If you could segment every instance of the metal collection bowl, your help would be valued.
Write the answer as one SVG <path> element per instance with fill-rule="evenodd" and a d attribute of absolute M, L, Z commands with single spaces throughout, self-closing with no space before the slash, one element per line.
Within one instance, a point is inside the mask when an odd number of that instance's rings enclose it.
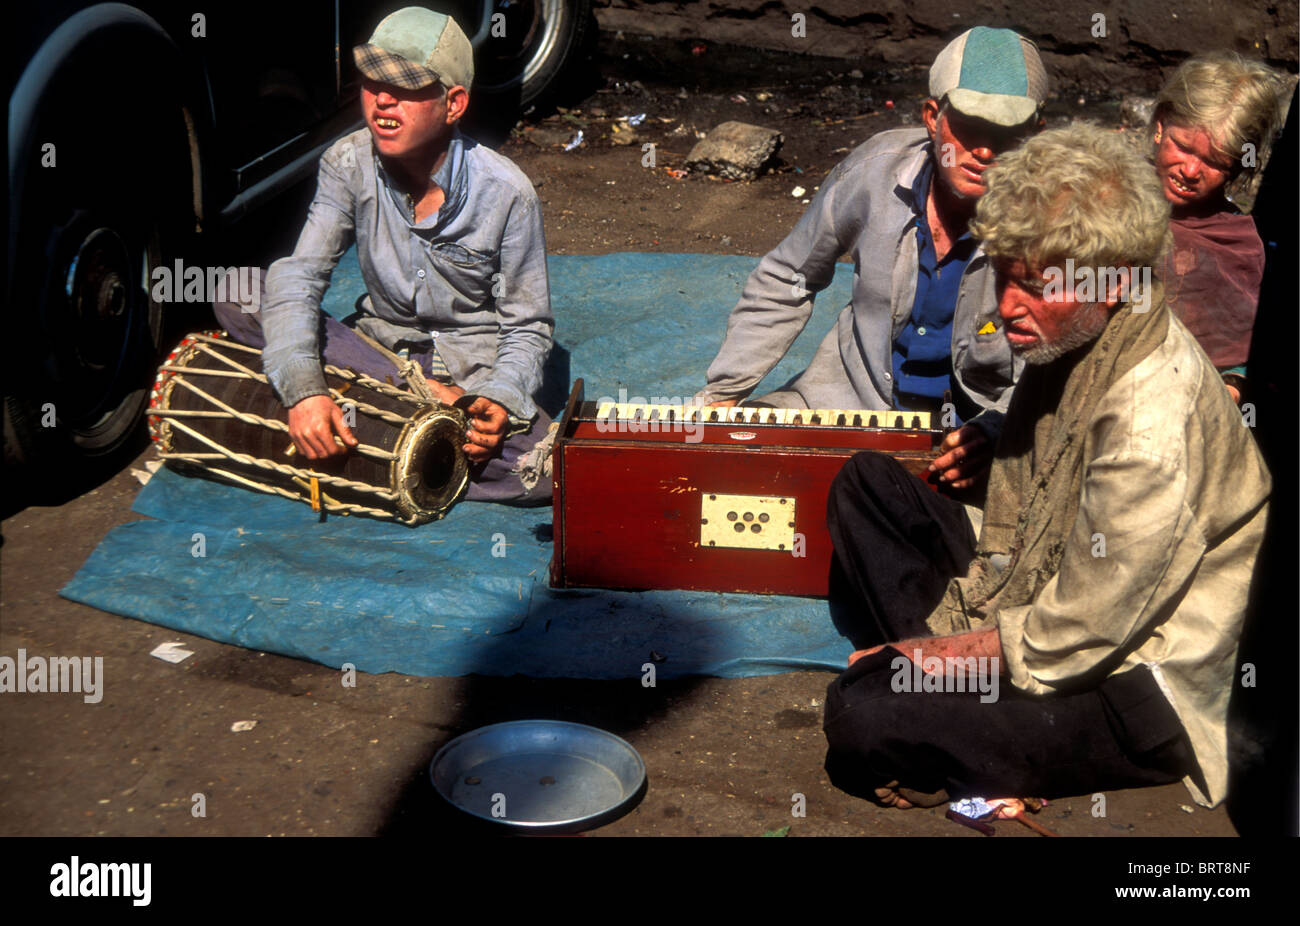
<path fill-rule="evenodd" d="M 622 738 L 591 726 L 555 720 L 529 720 L 493 724 L 461 735 L 440 748 L 429 767 L 433 788 L 452 805 L 478 819 L 522 832 L 556 834 L 577 832 L 598 827 L 621 817 L 635 807 L 648 788 L 644 762 L 634 748 Z"/>

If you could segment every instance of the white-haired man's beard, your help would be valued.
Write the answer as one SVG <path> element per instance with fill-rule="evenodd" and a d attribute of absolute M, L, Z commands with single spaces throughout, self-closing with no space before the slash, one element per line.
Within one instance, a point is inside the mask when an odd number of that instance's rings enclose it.
<path fill-rule="evenodd" d="M 1068 327 L 1057 337 L 1050 341 L 1040 339 L 1038 343 L 1021 351 L 1021 355 L 1026 363 L 1036 365 L 1046 364 L 1096 339 L 1104 329 L 1110 318 L 1110 313 L 1100 309 L 1096 304 L 1085 304 L 1080 306 L 1071 319 Z"/>

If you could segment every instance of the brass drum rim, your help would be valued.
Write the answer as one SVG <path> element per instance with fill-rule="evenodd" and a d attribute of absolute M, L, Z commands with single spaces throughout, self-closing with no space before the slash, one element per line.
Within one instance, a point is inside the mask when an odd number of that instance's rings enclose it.
<path fill-rule="evenodd" d="M 450 421 L 457 435 L 463 436 L 466 425 L 464 414 L 456 408 L 426 406 L 424 411 L 416 415 L 403 429 L 393 451 L 397 458 L 390 464 L 390 485 L 396 497 L 395 503 L 404 523 L 413 525 L 441 519 L 464 494 L 469 482 L 469 466 L 459 443 L 453 443 L 453 480 L 456 486 L 443 505 L 437 508 L 424 508 L 417 502 L 407 480 L 413 477 L 417 485 L 421 476 L 416 470 L 417 457 L 435 437 L 431 432 Z"/>

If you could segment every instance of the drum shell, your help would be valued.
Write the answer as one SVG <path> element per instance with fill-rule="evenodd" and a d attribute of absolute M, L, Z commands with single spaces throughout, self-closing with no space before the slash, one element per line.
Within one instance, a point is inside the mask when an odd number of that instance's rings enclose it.
<path fill-rule="evenodd" d="M 261 423 L 229 417 L 152 418 L 151 427 L 162 452 L 174 454 L 213 454 L 215 449 L 207 440 L 235 453 L 321 475 L 337 477 L 394 495 L 390 500 L 376 497 L 375 493 L 321 480 L 320 490 L 339 503 L 392 510 L 392 517 L 407 523 L 421 523 L 441 516 L 465 486 L 434 486 L 434 491 L 403 491 L 403 484 L 413 486 L 421 480 L 409 468 L 429 455 L 440 461 L 449 481 L 464 483 L 468 468 L 459 447 L 464 441 L 465 418 L 461 410 L 423 403 L 411 394 L 395 395 L 349 379 L 326 367 L 325 378 L 330 389 L 340 392 L 347 425 L 361 444 L 401 457 L 396 460 L 378 459 L 356 451 L 323 460 L 309 460 L 296 451 L 287 432 Z M 210 412 L 225 405 L 241 413 L 287 425 L 288 413 L 269 384 L 258 379 L 225 375 L 233 368 L 208 352 L 212 350 L 261 375 L 261 353 L 205 340 L 201 347 L 187 339 L 168 360 L 156 386 L 152 407 L 178 412 Z M 227 457 L 213 460 L 168 460 L 176 468 L 225 478 L 216 468 L 259 483 L 268 483 L 308 501 L 311 486 L 303 474 L 298 476 Z M 437 447 L 410 447 L 410 439 L 417 430 L 422 442 L 436 441 Z M 174 380 L 177 374 L 204 391 L 210 399 Z M 173 425 L 178 420 L 204 436 L 204 441 Z M 435 425 L 423 424 L 431 415 L 440 418 Z"/>

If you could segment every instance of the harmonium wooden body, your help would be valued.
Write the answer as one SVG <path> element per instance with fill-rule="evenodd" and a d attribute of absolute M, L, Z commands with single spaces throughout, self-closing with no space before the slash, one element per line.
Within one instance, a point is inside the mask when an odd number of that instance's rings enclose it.
<path fill-rule="evenodd" d="M 554 551 L 550 574 L 552 586 L 627 589 L 680 589 L 825 597 L 833 549 L 826 527 L 826 505 L 831 482 L 847 460 L 862 449 L 887 452 L 919 476 L 936 456 L 942 432 L 931 427 L 930 415 L 916 412 L 640 405 L 584 401 L 582 380 L 576 382 L 560 422 L 554 449 Z"/>

